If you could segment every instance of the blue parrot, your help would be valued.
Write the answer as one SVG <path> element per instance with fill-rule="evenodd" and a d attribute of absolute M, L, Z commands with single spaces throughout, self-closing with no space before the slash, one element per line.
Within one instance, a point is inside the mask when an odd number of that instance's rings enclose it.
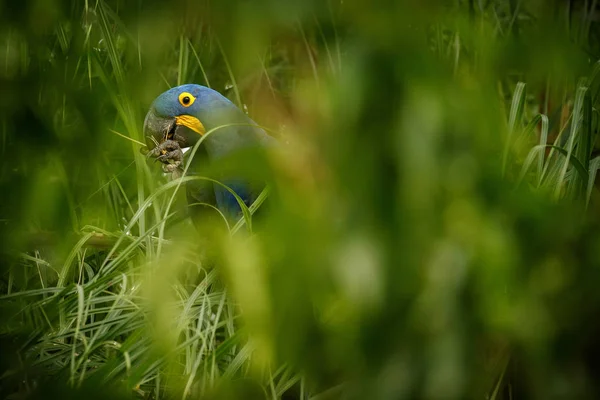
<path fill-rule="evenodd" d="M 234 158 L 252 150 L 268 148 L 277 145 L 277 140 L 269 135 L 232 102 L 215 90 L 196 84 L 185 84 L 168 90 L 157 97 L 152 104 L 145 118 L 144 125 L 144 135 L 151 154 L 164 164 L 162 169 L 168 172 L 173 172 L 180 168 L 183 160 L 183 148 L 192 146 L 207 132 L 217 127 L 230 124 L 236 125 L 219 128 L 209 135 L 200 146 L 191 163 L 187 174 L 198 175 L 214 174 L 214 166 L 218 165 L 216 176 L 211 176 L 230 188 L 249 206 L 254 202 L 264 186 L 264 182 L 257 182 L 250 179 L 247 165 L 241 168 Z M 213 205 L 231 222 L 241 217 L 241 208 L 236 198 L 224 186 L 205 180 L 189 181 L 186 188 L 189 210 L 196 227 L 204 224 L 206 219 L 216 217 L 210 207 L 201 206 L 191 207 L 202 203 Z"/>

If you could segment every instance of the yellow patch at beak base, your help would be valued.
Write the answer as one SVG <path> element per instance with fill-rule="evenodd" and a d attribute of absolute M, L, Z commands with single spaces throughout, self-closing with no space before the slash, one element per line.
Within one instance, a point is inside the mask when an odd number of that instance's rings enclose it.
<path fill-rule="evenodd" d="M 196 118 L 190 115 L 182 115 L 176 117 L 176 124 L 185 126 L 191 129 L 201 135 L 207 132 L 206 131 L 202 123 Z"/>

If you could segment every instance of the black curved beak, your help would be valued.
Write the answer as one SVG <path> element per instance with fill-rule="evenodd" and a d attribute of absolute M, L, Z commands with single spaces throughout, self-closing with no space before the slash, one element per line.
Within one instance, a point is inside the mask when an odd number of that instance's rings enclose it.
<path fill-rule="evenodd" d="M 152 149 L 159 144 L 167 140 L 174 140 L 178 142 L 181 148 L 193 146 L 200 138 L 205 131 L 203 126 L 197 118 L 191 116 L 185 115 L 174 117 L 163 117 L 156 114 L 151 107 L 145 118 L 143 130 L 146 143 L 149 149 Z"/>
<path fill-rule="evenodd" d="M 152 149 L 166 140 L 170 140 L 174 138 L 177 125 L 175 118 L 168 118 L 157 116 L 152 109 L 146 115 L 144 123 L 143 132 L 148 149 Z"/>

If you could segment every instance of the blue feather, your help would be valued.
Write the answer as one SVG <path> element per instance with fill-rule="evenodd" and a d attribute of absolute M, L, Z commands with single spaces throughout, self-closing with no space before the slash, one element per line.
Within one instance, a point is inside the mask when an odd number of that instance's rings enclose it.
<path fill-rule="evenodd" d="M 264 183 L 256 182 L 252 183 L 242 177 L 248 171 L 231 169 L 228 158 L 254 148 L 267 148 L 278 145 L 277 139 L 272 138 L 241 110 L 224 96 L 212 89 L 199 85 L 187 84 L 167 90 L 154 101 L 144 123 L 144 132 L 159 141 L 163 138 L 170 119 L 180 116 L 194 117 L 208 131 L 215 130 L 204 140 L 202 153 L 207 157 L 194 157 L 189 173 L 202 175 L 216 164 L 221 163 L 229 168 L 218 180 L 230 188 L 249 206 L 255 201 Z M 190 185 L 188 197 L 194 200 L 205 199 L 214 201 L 216 206 L 231 223 L 242 217 L 241 208 L 236 197 L 225 188 L 217 184 L 212 184 L 213 190 L 208 189 L 210 185 L 197 185 Z M 176 132 L 186 146 L 193 146 L 202 136 L 184 126 L 178 126 Z M 195 101 L 188 105 L 180 103 L 179 96 L 183 94 L 194 97 Z M 206 193 L 198 193 L 198 191 L 214 191 L 214 199 Z"/>
<path fill-rule="evenodd" d="M 242 216 L 241 208 L 237 199 L 233 194 L 221 185 L 215 184 L 215 195 L 217 206 L 230 221 L 234 222 Z M 246 183 L 240 180 L 231 179 L 221 182 L 231 189 L 243 200 L 245 205 L 248 207 L 254 202 L 255 198 L 250 186 Z"/>

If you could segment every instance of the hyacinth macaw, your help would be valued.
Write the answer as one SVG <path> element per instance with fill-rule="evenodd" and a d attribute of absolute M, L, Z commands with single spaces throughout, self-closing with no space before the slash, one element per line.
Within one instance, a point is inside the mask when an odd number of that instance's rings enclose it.
<path fill-rule="evenodd" d="M 213 89 L 195 84 L 186 84 L 168 90 L 157 97 L 152 104 L 146 116 L 144 124 L 144 134 L 151 154 L 164 164 L 162 169 L 169 173 L 181 167 L 183 156 L 182 149 L 194 145 L 206 133 L 217 127 L 230 124 L 236 125 L 220 128 L 209 134 L 199 148 L 190 165 L 187 175 L 204 175 L 216 163 L 227 164 L 229 159 L 245 150 L 269 147 L 273 146 L 277 141 L 262 129 L 240 109 L 225 97 Z M 193 221 L 197 227 L 205 222 L 203 219 L 214 215 L 214 208 L 202 206 L 192 207 L 192 205 L 207 204 L 214 206 L 231 222 L 240 217 L 241 209 L 237 199 L 225 188 L 213 182 L 204 180 L 195 180 L 187 183 L 188 207 Z M 247 179 L 240 169 L 212 176 L 233 190 L 249 206 L 255 201 L 264 185 Z"/>

